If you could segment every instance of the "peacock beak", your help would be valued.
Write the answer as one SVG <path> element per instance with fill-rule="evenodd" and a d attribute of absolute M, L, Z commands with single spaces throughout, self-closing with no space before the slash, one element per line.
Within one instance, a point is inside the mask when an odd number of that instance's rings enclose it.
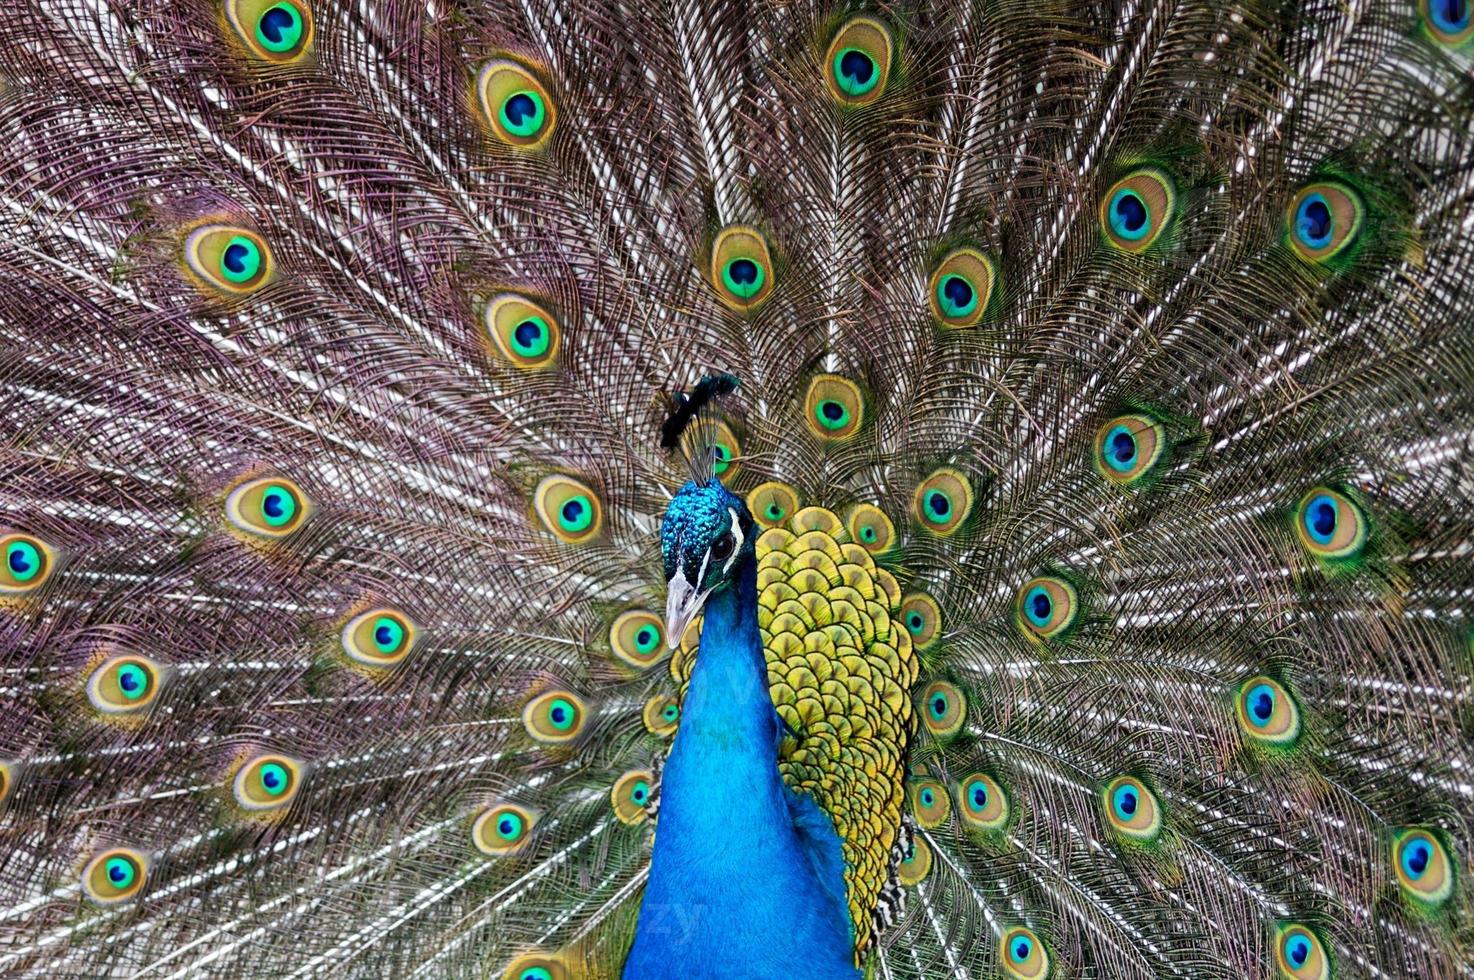
<path fill-rule="evenodd" d="M 687 579 L 685 573 L 678 568 L 675 574 L 668 582 L 668 594 L 665 621 L 666 638 L 670 649 L 674 649 L 678 646 L 688 627 L 700 612 L 711 590 L 698 591 Z"/>

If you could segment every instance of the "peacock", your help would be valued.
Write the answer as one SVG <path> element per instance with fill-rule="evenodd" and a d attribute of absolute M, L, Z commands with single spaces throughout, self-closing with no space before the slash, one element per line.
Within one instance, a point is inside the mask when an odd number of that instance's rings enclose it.
<path fill-rule="evenodd" d="M 1468 0 L 750 0 L 0 0 L 0 975 L 9 977 L 939 980 L 943 978 L 1474 978 L 1474 5 Z"/>

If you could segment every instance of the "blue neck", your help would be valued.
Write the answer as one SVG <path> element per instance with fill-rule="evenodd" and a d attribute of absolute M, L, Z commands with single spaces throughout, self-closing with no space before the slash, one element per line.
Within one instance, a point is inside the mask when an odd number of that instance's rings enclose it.
<path fill-rule="evenodd" d="M 776 766 L 780 724 L 767 689 L 767 672 L 758 628 L 755 562 L 748 557 L 731 585 L 711 597 L 705 610 L 699 651 L 682 708 L 680 727 L 662 775 L 654 853 L 633 946 L 624 971 L 625 980 L 657 980 L 706 976 L 765 978 L 802 976 L 823 980 L 854 980 L 853 941 L 844 895 L 839 841 L 827 819 L 817 831 L 817 807 L 787 791 Z"/>

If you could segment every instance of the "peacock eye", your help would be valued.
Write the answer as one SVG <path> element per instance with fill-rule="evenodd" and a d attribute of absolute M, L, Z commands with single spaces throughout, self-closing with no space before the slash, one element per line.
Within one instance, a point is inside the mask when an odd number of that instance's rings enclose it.
<path fill-rule="evenodd" d="M 1440 908 L 1452 894 L 1454 886 L 1454 873 L 1450 865 L 1448 854 L 1441 840 L 1432 831 L 1422 828 L 1411 828 L 1401 832 L 1394 842 L 1394 855 L 1398 884 L 1407 898 L 1430 910 Z"/>
<path fill-rule="evenodd" d="M 923 529 L 935 535 L 949 536 L 959 529 L 970 513 L 973 500 L 971 484 L 963 474 L 950 468 L 943 468 L 934 472 L 919 485 L 914 495 L 913 509 Z"/>
<path fill-rule="evenodd" d="M 371 667 L 389 667 L 402 661 L 413 647 L 417 629 L 405 614 L 397 610 L 381 607 L 371 609 L 350 619 L 341 631 L 340 641 L 343 651 L 353 661 Z"/>
<path fill-rule="evenodd" d="M 925 829 L 933 829 L 945 822 L 950 812 L 950 799 L 941 784 L 931 780 L 925 780 L 913 784 L 911 788 L 911 810 L 919 826 Z"/>
<path fill-rule="evenodd" d="M 560 338 L 558 322 L 547 309 L 527 297 L 514 293 L 500 293 L 487 302 L 483 319 L 486 331 L 499 353 L 515 367 L 525 370 L 542 370 L 555 364 Z"/>
<path fill-rule="evenodd" d="M 183 249 L 186 268 L 192 279 L 203 289 L 227 297 L 241 297 L 257 290 L 269 280 L 273 267 L 271 253 L 260 236 L 244 228 L 223 224 L 204 224 L 195 228 L 185 237 Z"/>
<path fill-rule="evenodd" d="M 544 478 L 534 492 L 534 508 L 545 527 L 561 540 L 568 543 L 582 543 L 594 537 L 602 526 L 602 513 L 599 500 L 590 487 L 568 476 L 554 475 Z"/>
<path fill-rule="evenodd" d="M 865 417 L 865 402 L 859 386 L 854 382 L 839 375 L 817 375 L 809 384 L 804 403 L 805 420 L 811 432 L 825 442 L 835 442 L 849 439 L 859 432 Z"/>
<path fill-rule="evenodd" d="M 151 704 L 157 695 L 160 673 L 159 666 L 147 658 L 135 655 L 123 655 L 107 659 L 90 674 L 86 687 L 88 699 L 92 706 L 104 715 L 126 715 L 140 712 Z"/>
<path fill-rule="evenodd" d="M 956 734 L 965 722 L 966 702 L 962 692 L 952 684 L 942 681 L 933 681 L 923 691 L 921 698 L 922 720 L 927 729 L 936 736 L 946 738 Z"/>
<path fill-rule="evenodd" d="M 772 263 L 766 239 L 755 229 L 741 224 L 723 228 L 717 235 L 712 245 L 711 277 L 719 298 L 728 307 L 743 312 L 753 309 L 766 300 L 773 290 Z"/>
<path fill-rule="evenodd" d="M 622 775 L 615 783 L 611 790 L 610 799 L 617 819 L 623 824 L 634 824 L 644 821 L 647 817 L 646 807 L 650 801 L 654 779 L 653 774 L 646 770 L 633 770 Z"/>
<path fill-rule="evenodd" d="M 647 668 L 664 656 L 664 632 L 661 620 L 654 613 L 642 610 L 630 610 L 616 617 L 610 628 L 610 645 L 615 656 L 626 664 L 639 669 Z"/>
<path fill-rule="evenodd" d="M 940 607 L 934 599 L 923 593 L 913 593 L 903 597 L 900 608 L 900 614 L 903 625 L 911 636 L 913 645 L 918 650 L 926 650 L 935 642 L 940 633 L 941 625 L 941 614 Z"/>
<path fill-rule="evenodd" d="M 274 755 L 263 755 L 250 760 L 239 769 L 231 785 L 234 798 L 243 809 L 257 813 L 280 810 L 286 807 L 297 794 L 301 772 L 301 764 L 284 756 Z"/>
<path fill-rule="evenodd" d="M 731 556 L 735 546 L 735 539 L 731 533 L 727 532 L 717 538 L 711 547 L 711 555 L 714 561 L 721 562 Z"/>
<path fill-rule="evenodd" d="M 879 508 L 870 504 L 859 504 L 850 512 L 847 522 L 847 530 L 852 540 L 858 543 L 868 552 L 875 555 L 883 554 L 890 549 L 895 542 L 895 528 L 889 517 Z"/>
<path fill-rule="evenodd" d="M 1169 223 L 1175 200 L 1175 193 L 1172 183 L 1165 173 L 1153 168 L 1143 168 L 1128 175 L 1115 183 L 1101 200 L 1101 227 L 1108 241 L 1116 247 L 1129 252 L 1142 252 L 1158 239 Z"/>
<path fill-rule="evenodd" d="M 1162 825 L 1161 813 L 1155 797 L 1140 780 L 1130 777 L 1118 777 L 1106 785 L 1103 794 L 1107 819 L 1114 830 L 1124 838 L 1132 842 L 1143 843 L 1153 841 L 1159 836 Z"/>
<path fill-rule="evenodd" d="M 871 17 L 857 16 L 845 23 L 832 40 L 827 51 L 825 63 L 825 81 L 832 97 L 843 105 L 857 106 L 871 103 L 882 96 L 893 57 L 893 42 L 889 30 L 879 21 Z"/>
<path fill-rule="evenodd" d="M 1364 208 L 1359 195 L 1348 186 L 1332 182 L 1318 182 L 1306 186 L 1296 193 L 1286 210 L 1290 246 L 1302 259 L 1314 263 L 1324 263 L 1356 243 L 1364 218 Z"/>
<path fill-rule="evenodd" d="M 1029 638 L 1048 639 L 1058 637 L 1073 625 L 1077 616 L 1078 597 L 1075 588 L 1063 579 L 1051 577 L 1039 577 L 1024 584 L 1016 601 L 1017 618 L 1025 633 Z"/>
<path fill-rule="evenodd" d="M 483 66 L 479 73 L 476 88 L 481 109 L 493 135 L 502 143 L 520 149 L 534 148 L 544 143 L 556 127 L 556 109 L 545 87 L 526 67 L 507 59 L 496 59 Z"/>
<path fill-rule="evenodd" d="M 40 587 L 50 575 L 52 564 L 52 550 L 38 538 L 22 534 L 11 534 L 0 537 L 0 553 L 3 553 L 4 563 L 0 568 L 0 596 L 30 592 Z"/>
<path fill-rule="evenodd" d="M 82 875 L 83 890 L 95 904 L 108 905 L 126 901 L 136 896 L 142 889 L 147 877 L 147 861 L 141 853 L 127 848 L 116 848 L 97 855 L 89 862 Z"/>
<path fill-rule="evenodd" d="M 1319 937 L 1307 927 L 1296 923 L 1291 923 L 1280 926 L 1275 953 L 1282 974 L 1294 980 L 1326 980 L 1332 975 L 1329 958 Z"/>
<path fill-rule="evenodd" d="M 306 495 L 294 482 L 281 478 L 265 478 L 245 482 L 237 486 L 227 497 L 225 505 L 226 518 L 233 527 L 255 537 L 274 539 L 284 537 L 299 528 L 308 515 L 310 508 Z"/>
<path fill-rule="evenodd" d="M 1098 430 L 1095 442 L 1095 458 L 1097 471 L 1115 484 L 1128 485 L 1138 482 L 1150 472 L 1161 457 L 1166 445 L 1164 430 L 1160 423 L 1144 415 L 1132 414 L 1112 419 Z"/>
<path fill-rule="evenodd" d="M 1426 27 L 1431 35 L 1442 44 L 1452 47 L 1461 46 L 1474 38 L 1474 5 L 1467 0 L 1420 0 L 1419 6 Z"/>
<path fill-rule="evenodd" d="M 759 524 L 766 528 L 779 527 L 798 507 L 799 500 L 796 491 L 789 485 L 774 481 L 769 481 L 759 485 L 748 493 L 746 500 L 749 509 Z"/>
<path fill-rule="evenodd" d="M 536 819 L 533 813 L 522 807 L 511 804 L 500 804 L 482 811 L 472 825 L 472 841 L 481 852 L 493 856 L 500 856 L 513 853 L 526 845 Z"/>
<path fill-rule="evenodd" d="M 672 734 L 676 729 L 680 713 L 678 703 L 672 696 L 656 694 L 647 701 L 642 712 L 642 719 L 647 730 L 652 734 L 663 737 Z"/>
<path fill-rule="evenodd" d="M 224 7 L 226 21 L 250 55 L 259 60 L 276 64 L 285 64 L 299 59 L 307 50 L 312 40 L 313 26 L 310 8 L 297 0 L 226 0 Z"/>
<path fill-rule="evenodd" d="M 538 741 L 546 743 L 564 743 L 576 738 L 583 728 L 585 713 L 583 702 L 570 692 L 554 690 L 532 699 L 525 707 L 522 714 L 524 726 L 531 737 Z"/>
<path fill-rule="evenodd" d="M 912 840 L 910 849 L 897 869 L 897 876 L 901 883 L 907 886 L 914 886 L 926 878 L 930 871 L 933 863 L 932 853 L 928 845 L 917 835 Z"/>
<path fill-rule="evenodd" d="M 959 248 L 947 254 L 932 273 L 929 283 L 929 302 L 932 314 L 942 325 L 953 328 L 966 328 L 976 326 L 983 319 L 993 292 L 996 275 L 993 261 L 981 252 L 971 248 Z"/>
<path fill-rule="evenodd" d="M 1270 677 L 1258 676 L 1251 679 L 1240 686 L 1236 705 L 1239 722 L 1246 734 L 1256 742 L 1277 747 L 1288 747 L 1298 739 L 1300 728 L 1298 706 L 1285 688 Z"/>
<path fill-rule="evenodd" d="M 1314 488 L 1302 498 L 1297 510 L 1296 528 L 1302 543 L 1312 554 L 1324 559 L 1339 560 L 1353 558 L 1364 548 L 1367 538 L 1367 525 L 1360 510 L 1346 495 L 1326 487 Z"/>
<path fill-rule="evenodd" d="M 687 456 L 693 460 L 704 460 L 710 457 L 713 475 L 724 478 L 724 482 L 731 482 L 741 470 L 741 464 L 737 461 L 741 455 L 741 444 L 732 428 L 724 421 L 715 421 L 688 428 L 681 438 Z"/>
<path fill-rule="evenodd" d="M 984 773 L 975 773 L 961 780 L 958 786 L 958 796 L 964 821 L 970 826 L 983 830 L 997 830 L 1006 824 L 1009 813 L 1007 796 L 992 777 Z"/>
<path fill-rule="evenodd" d="M 1049 971 L 1049 956 L 1035 933 L 1023 926 L 1011 928 L 1000 938 L 1000 949 L 1002 965 L 1007 976 L 1023 980 L 1036 980 L 1047 975 Z"/>

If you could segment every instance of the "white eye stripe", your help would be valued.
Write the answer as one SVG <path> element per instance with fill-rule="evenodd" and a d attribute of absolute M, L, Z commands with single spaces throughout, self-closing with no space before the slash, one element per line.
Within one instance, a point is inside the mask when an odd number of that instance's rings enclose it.
<path fill-rule="evenodd" d="M 723 566 L 723 574 L 727 573 L 740 552 L 744 541 L 744 537 L 736 510 L 729 507 L 729 513 L 731 517 L 731 532 L 734 538 L 734 545 L 731 553 Z"/>

